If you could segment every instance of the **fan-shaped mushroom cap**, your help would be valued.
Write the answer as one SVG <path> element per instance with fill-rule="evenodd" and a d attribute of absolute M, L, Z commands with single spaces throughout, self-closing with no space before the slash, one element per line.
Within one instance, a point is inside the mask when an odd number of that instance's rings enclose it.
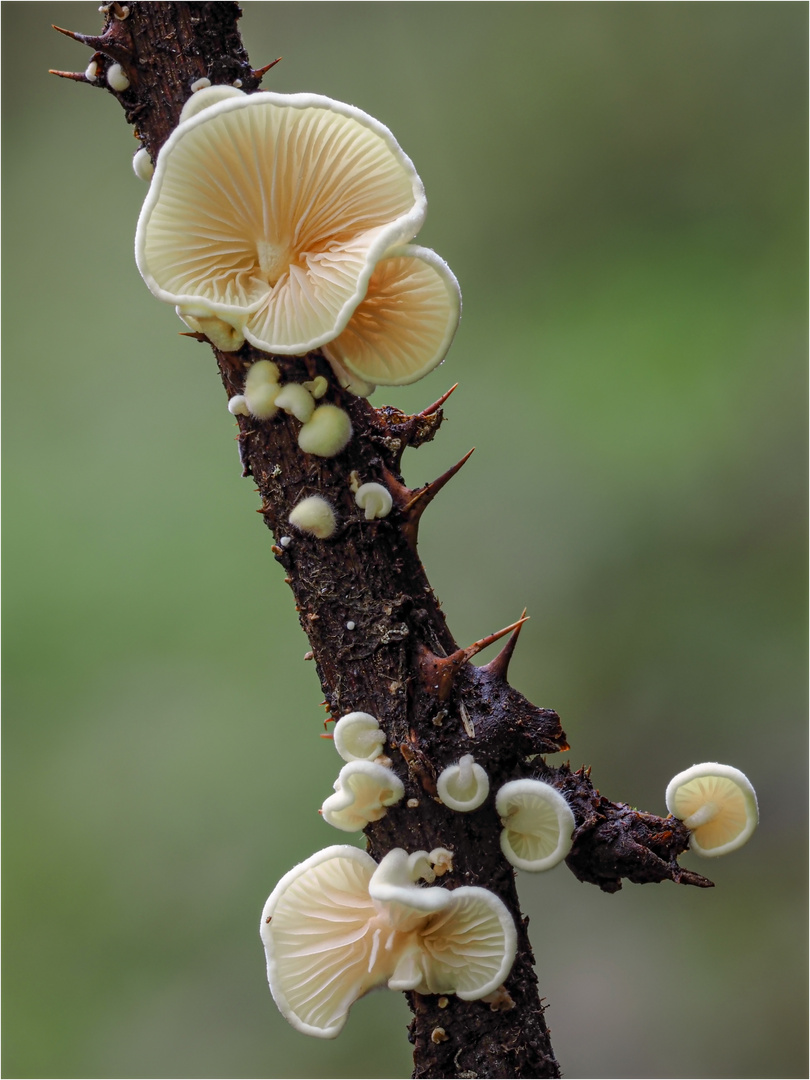
<path fill-rule="evenodd" d="M 485 800 L 489 792 L 489 779 L 484 769 L 474 762 L 474 755 L 464 755 L 457 764 L 445 768 L 437 779 L 437 791 L 443 803 L 453 810 L 464 812 L 469 812 L 479 807 Z"/>
<path fill-rule="evenodd" d="M 349 763 L 342 768 L 334 785 L 335 794 L 325 800 L 321 809 L 324 820 L 335 827 L 350 832 L 362 830 L 370 821 L 375 821 L 385 816 L 388 807 L 401 800 L 404 794 L 404 786 L 394 772 L 384 766 L 365 760 L 357 760 Z"/>
<path fill-rule="evenodd" d="M 367 291 L 370 277 L 379 259 L 391 248 L 414 237 L 424 219 L 426 204 L 423 187 L 412 164 L 387 128 L 357 108 L 318 95 L 261 93 L 219 101 L 179 125 L 162 148 L 136 233 L 136 259 L 143 278 L 156 297 L 177 305 L 205 304 L 211 313 L 235 326 L 257 348 L 277 354 L 302 355 L 339 335 Z"/>
<path fill-rule="evenodd" d="M 368 929 L 378 913 L 367 889 L 377 865 L 368 853 L 347 845 L 335 845 L 317 853 L 284 875 L 267 900 L 259 927 L 266 952 L 268 981 L 274 1000 L 284 1016 L 299 1032 L 333 1039 L 344 1026 L 351 1004 L 373 987 L 387 982 L 385 970 L 372 970 L 369 961 L 374 938 Z"/>
<path fill-rule="evenodd" d="M 690 847 L 698 854 L 705 857 L 716 857 L 732 851 L 746 843 L 757 826 L 759 818 L 756 794 L 749 780 L 740 770 L 730 766 L 710 762 L 695 765 L 675 776 L 666 788 L 666 805 L 671 814 L 682 821 L 691 832 Z"/>
<path fill-rule="evenodd" d="M 340 718 L 333 729 L 334 747 L 345 761 L 368 760 L 372 761 L 380 755 L 385 741 L 385 735 L 380 728 L 377 718 L 365 712 L 352 712 Z"/>
<path fill-rule="evenodd" d="M 414 382 L 430 372 L 444 359 L 457 329 L 461 310 L 461 296 L 457 280 L 445 262 L 431 250 L 413 245 L 406 245 L 389 251 L 377 264 L 371 277 L 366 295 L 355 311 L 342 333 L 324 346 L 323 350 L 330 362 L 336 362 L 363 380 L 376 385 L 401 385 Z"/>
<path fill-rule="evenodd" d="M 565 858 L 572 846 L 572 837 L 576 824 L 573 814 L 564 797 L 552 786 L 542 781 L 533 779 L 518 779 L 503 785 L 496 795 L 496 810 L 504 826 L 500 839 L 501 849 L 507 860 L 517 868 L 530 871 L 541 871 L 549 869 Z"/>
<path fill-rule="evenodd" d="M 289 1022 L 303 1033 L 329 1038 L 339 1034 L 352 1003 L 371 988 L 387 983 L 391 989 L 413 989 L 421 993 L 456 993 L 466 1001 L 485 997 L 504 982 L 515 958 L 516 927 L 505 905 L 492 893 L 478 887 L 462 887 L 451 892 L 441 887 L 421 889 L 415 881 L 431 868 L 428 853 L 393 849 L 377 866 L 369 855 L 355 848 L 341 845 L 324 849 L 289 872 L 277 885 L 264 907 L 260 929 L 267 957 L 268 982 L 277 1005 Z"/>

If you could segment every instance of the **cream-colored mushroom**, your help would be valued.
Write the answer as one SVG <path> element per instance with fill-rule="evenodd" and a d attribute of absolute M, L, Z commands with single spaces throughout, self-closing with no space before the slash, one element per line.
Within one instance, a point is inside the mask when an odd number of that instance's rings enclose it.
<path fill-rule="evenodd" d="M 259 419 L 269 419 L 275 416 L 278 411 L 276 400 L 281 389 L 279 383 L 279 367 L 274 363 L 267 360 L 261 360 L 251 364 L 246 376 L 244 394 L 250 413 Z"/>
<path fill-rule="evenodd" d="M 437 790 L 442 802 L 451 809 L 462 812 L 469 812 L 479 807 L 485 800 L 489 792 L 489 781 L 486 771 L 479 765 L 475 763 L 473 755 L 469 754 L 461 757 L 458 763 L 444 769 L 437 779 Z"/>
<path fill-rule="evenodd" d="M 239 330 L 229 323 L 211 314 L 206 306 L 198 304 L 184 306 L 178 305 L 175 312 L 191 330 L 197 333 L 203 333 L 216 348 L 223 352 L 236 352 L 244 343 L 244 337 Z"/>
<path fill-rule="evenodd" d="M 132 164 L 134 173 L 140 179 L 149 182 L 154 174 L 154 166 L 147 150 L 143 146 L 134 154 Z"/>
<path fill-rule="evenodd" d="M 334 746 L 341 757 L 348 762 L 359 760 L 373 760 L 381 754 L 385 739 L 385 735 L 380 728 L 378 720 L 370 714 L 361 711 L 357 711 L 345 715 L 339 719 L 333 730 Z"/>
<path fill-rule="evenodd" d="M 293 508 L 288 518 L 289 523 L 302 532 L 311 534 L 319 539 L 326 539 L 333 535 L 337 527 L 337 521 L 335 513 L 330 503 L 321 496 L 313 495 L 303 499 Z"/>
<path fill-rule="evenodd" d="M 322 347 L 327 358 L 370 384 L 383 385 L 401 385 L 417 381 L 441 363 L 449 348 L 459 323 L 461 308 L 461 296 L 457 280 L 445 262 L 431 250 L 412 244 L 390 250 L 377 264 L 371 277 L 366 295 L 355 311 L 342 333 Z"/>
<path fill-rule="evenodd" d="M 206 304 L 211 315 L 227 321 L 258 349 L 278 354 L 301 355 L 334 339 L 343 330 L 366 293 L 377 262 L 391 248 L 412 238 L 423 222 L 426 206 L 423 188 L 414 167 L 387 128 L 357 108 L 319 95 L 260 93 L 221 100 L 181 123 L 163 146 L 137 228 L 136 263 L 155 296 L 179 306 Z"/>
<path fill-rule="evenodd" d="M 696 854 L 706 857 L 721 856 L 745 844 L 756 828 L 759 818 L 756 793 L 748 778 L 739 770 L 733 767 L 712 762 L 695 765 L 675 776 L 666 788 L 666 805 L 671 814 L 682 821 L 691 832 L 690 847 Z"/>
<path fill-rule="evenodd" d="M 352 434 L 352 426 L 348 414 L 336 405 L 326 404 L 317 407 L 307 422 L 302 425 L 298 437 L 298 445 L 304 452 L 325 458 L 333 457 L 342 451 L 350 441 Z"/>
<path fill-rule="evenodd" d="M 576 824 L 574 816 L 565 798 L 551 785 L 540 780 L 524 778 L 508 782 L 499 789 L 496 798 L 496 810 L 504 827 L 500 837 L 501 850 L 508 861 L 517 868 L 530 871 L 547 871 L 565 858 L 572 846 L 572 837 Z"/>
<path fill-rule="evenodd" d="M 184 104 L 180 114 L 180 123 L 184 122 L 208 108 L 224 100 L 241 96 L 245 96 L 243 92 L 233 86 L 219 84 L 212 86 L 209 81 L 198 80 L 202 85 L 196 89 L 194 83 L 190 88 L 193 94 Z"/>
<path fill-rule="evenodd" d="M 233 416 L 243 415 L 247 416 L 251 414 L 244 395 L 238 394 L 232 396 L 228 402 L 228 410 Z"/>
<path fill-rule="evenodd" d="M 451 891 L 438 887 L 422 888 L 415 883 L 431 868 L 427 853 L 394 849 L 377 865 L 368 854 L 348 845 L 336 845 L 317 853 L 283 877 L 266 902 L 260 927 L 266 954 L 269 986 L 280 1011 L 299 1032 L 332 1039 L 343 1027 L 351 1004 L 375 985 L 433 995 L 455 993 L 465 1001 L 486 997 L 501 986 L 511 970 L 516 950 L 516 930 L 511 916 L 500 898 L 480 887 L 464 887 Z"/>
<path fill-rule="evenodd" d="M 310 420 L 315 409 L 315 402 L 311 394 L 303 385 L 296 383 L 287 383 L 275 397 L 275 406 L 293 416 L 304 423 Z"/>
<path fill-rule="evenodd" d="M 356 505 L 364 510 L 366 520 L 386 517 L 391 511 L 393 504 L 392 496 L 386 487 L 376 482 L 370 482 L 359 486 L 355 496 Z"/>
<path fill-rule="evenodd" d="M 360 831 L 370 822 L 384 817 L 388 808 L 401 800 L 404 794 L 404 787 L 401 781 L 391 769 L 367 760 L 353 760 L 342 768 L 334 785 L 335 793 L 324 801 L 321 810 L 324 820 L 338 829 L 350 832 Z"/>
<path fill-rule="evenodd" d="M 107 68 L 106 75 L 107 82 L 110 88 L 119 93 L 122 93 L 128 89 L 130 85 L 130 81 L 123 68 L 119 63 L 113 63 Z"/>

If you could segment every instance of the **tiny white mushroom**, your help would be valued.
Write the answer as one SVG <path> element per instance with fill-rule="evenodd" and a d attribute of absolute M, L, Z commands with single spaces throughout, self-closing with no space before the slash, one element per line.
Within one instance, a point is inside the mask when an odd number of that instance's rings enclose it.
<path fill-rule="evenodd" d="M 393 505 L 392 497 L 387 488 L 376 482 L 362 484 L 356 493 L 355 500 L 358 506 L 364 510 L 366 520 L 386 517 L 391 510 Z"/>
<path fill-rule="evenodd" d="M 132 163 L 134 173 L 140 179 L 148 182 L 152 178 L 154 171 L 154 166 L 148 152 L 145 148 L 141 147 L 134 155 Z"/>
<path fill-rule="evenodd" d="M 401 781 L 391 769 L 367 760 L 353 760 L 342 768 L 334 785 L 335 793 L 324 801 L 321 810 L 324 820 L 336 828 L 349 832 L 360 831 L 370 822 L 376 821 L 385 816 L 388 807 L 400 801 L 404 794 L 404 787 Z"/>
<path fill-rule="evenodd" d="M 356 628 L 356 624 L 355 622 L 350 620 L 351 621 L 347 621 L 346 625 L 346 629 L 351 631 L 355 629 Z"/>
<path fill-rule="evenodd" d="M 556 865 L 569 853 L 572 843 L 572 837 L 576 824 L 574 816 L 565 798 L 552 785 L 540 780 L 525 778 L 512 781 L 502 786 L 496 795 L 496 810 L 504 826 L 500 838 L 501 849 L 507 860 L 517 868 L 529 871 L 545 871 Z"/>
<path fill-rule="evenodd" d="M 243 84 L 241 79 L 237 78 L 238 79 L 235 79 L 232 85 L 237 88 L 241 88 Z"/>
<path fill-rule="evenodd" d="M 278 411 L 275 401 L 280 389 L 278 381 L 279 377 L 279 369 L 272 361 L 262 360 L 252 364 L 246 375 L 244 394 L 251 414 L 260 419 L 271 419 Z"/>
<path fill-rule="evenodd" d="M 329 385 L 328 381 L 324 376 L 318 375 L 313 380 L 305 382 L 302 384 L 312 395 L 315 400 L 322 398 L 328 390 Z"/>
<path fill-rule="evenodd" d="M 85 78 L 90 82 L 96 82 L 98 74 L 98 62 L 92 59 L 85 70 Z"/>
<path fill-rule="evenodd" d="M 298 445 L 304 452 L 325 458 L 333 457 L 342 451 L 351 439 L 352 427 L 348 414 L 337 406 L 326 404 L 315 409 L 311 417 L 301 428 L 298 438 Z"/>
<path fill-rule="evenodd" d="M 191 83 L 190 88 L 192 94 L 206 88 L 211 87 L 211 80 L 206 77 L 202 77 Z"/>
<path fill-rule="evenodd" d="M 286 535 L 281 537 L 279 542 L 282 548 L 287 548 L 293 543 L 293 539 L 289 536 Z"/>
<path fill-rule="evenodd" d="M 434 849 L 430 852 L 428 857 L 434 871 L 437 876 L 441 876 L 453 870 L 453 851 L 443 847 L 439 847 Z"/>
<path fill-rule="evenodd" d="M 315 409 L 315 403 L 311 394 L 303 385 L 293 382 L 285 385 L 277 395 L 275 399 L 276 407 L 294 416 L 303 423 L 309 421 Z"/>
<path fill-rule="evenodd" d="M 437 790 L 442 802 L 451 809 L 462 812 L 467 812 L 477 809 L 485 800 L 489 792 L 489 780 L 485 770 L 475 762 L 472 754 L 462 756 L 458 763 L 444 769 L 437 780 Z"/>
<path fill-rule="evenodd" d="M 666 789 L 666 805 L 671 814 L 682 821 L 691 832 L 690 847 L 696 854 L 706 857 L 716 857 L 732 851 L 746 843 L 757 826 L 759 818 L 756 794 L 748 778 L 739 769 L 718 763 L 708 762 L 695 765 L 675 776 Z"/>
<path fill-rule="evenodd" d="M 113 63 L 108 68 L 106 74 L 106 79 L 109 86 L 115 91 L 121 93 L 128 89 L 130 85 L 130 80 L 126 75 L 121 65 L 117 63 Z"/>
<path fill-rule="evenodd" d="M 372 761 L 379 756 L 385 741 L 385 735 L 380 728 L 377 718 L 368 713 L 356 711 L 341 717 L 335 726 L 333 733 L 335 749 L 345 761 L 368 760 Z"/>
<path fill-rule="evenodd" d="M 213 105 L 217 104 L 221 101 L 234 97 L 243 96 L 242 92 L 234 87 L 220 84 L 212 86 L 208 80 L 206 85 L 194 90 L 195 83 L 191 85 L 192 95 L 184 104 L 180 114 L 180 124 Z"/>
<path fill-rule="evenodd" d="M 238 394 L 232 396 L 228 402 L 228 410 L 233 416 L 242 415 L 250 415 L 250 411 L 247 405 L 244 395 Z"/>
<path fill-rule="evenodd" d="M 332 507 L 327 500 L 320 496 L 314 495 L 305 498 L 294 507 L 287 521 L 302 532 L 311 534 L 320 539 L 326 539 L 333 535 L 337 528 L 336 516 Z"/>

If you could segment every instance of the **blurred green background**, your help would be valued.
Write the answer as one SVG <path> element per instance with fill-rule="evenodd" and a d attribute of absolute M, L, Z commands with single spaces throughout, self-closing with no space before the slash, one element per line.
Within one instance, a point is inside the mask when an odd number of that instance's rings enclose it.
<path fill-rule="evenodd" d="M 718 882 L 709 892 L 666 884 L 603 895 L 566 872 L 520 877 L 556 1050 L 567 1077 L 800 1077 L 806 1074 L 805 385 L 806 4 L 732 3 L 245 3 L 242 33 L 256 67 L 282 54 L 268 89 L 318 92 L 357 104 L 389 125 L 422 174 L 431 206 L 420 241 L 444 255 L 461 281 L 466 308 L 447 363 L 417 387 L 377 393 L 374 402 L 421 408 L 459 380 L 440 438 L 406 458 L 406 479 L 421 484 L 476 445 L 477 452 L 425 521 L 420 551 L 458 639 L 464 643 L 530 612 L 513 667 L 513 683 L 535 702 L 560 710 L 576 764 L 589 763 L 604 794 L 662 814 L 669 777 L 697 761 L 720 760 L 744 769 L 759 793 L 763 823 L 746 849 L 716 863 L 683 859 Z M 380 992 L 358 1003 L 341 1038 L 327 1043 L 297 1034 L 277 1014 L 266 988 L 257 923 L 263 901 L 282 873 L 320 847 L 341 841 L 315 813 L 336 775 L 337 758 L 321 732 L 320 691 L 249 480 L 240 479 L 234 432 L 212 357 L 142 285 L 131 252 L 143 186 L 129 166 L 136 145 L 119 106 L 104 93 L 47 76 L 47 67 L 83 70 L 90 53 L 49 30 L 50 22 L 93 33 L 102 25 L 96 3 L 3 3 L 5 190 L 5 1077 L 408 1077 L 411 1067 L 403 996 Z"/>

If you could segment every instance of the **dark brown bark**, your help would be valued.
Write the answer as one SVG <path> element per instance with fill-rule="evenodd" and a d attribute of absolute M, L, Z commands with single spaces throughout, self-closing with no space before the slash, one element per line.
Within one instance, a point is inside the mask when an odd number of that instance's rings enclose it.
<path fill-rule="evenodd" d="M 591 786 L 590 771 L 548 766 L 541 755 L 568 748 L 557 713 L 532 705 L 505 681 L 518 626 L 495 662 L 477 668 L 469 662 L 475 649 L 459 652 L 416 552 L 419 517 L 446 478 L 413 493 L 404 487 L 399 470 L 403 451 L 432 439 L 443 421 L 441 407 L 410 417 L 391 407 L 377 408 L 340 390 L 320 352 L 302 358 L 274 357 L 286 382 L 324 374 L 331 384 L 325 400 L 343 406 L 351 416 L 354 434 L 344 453 L 327 460 L 303 454 L 297 445 L 298 421 L 286 416 L 268 421 L 239 417 L 242 474 L 254 477 L 262 502 L 259 511 L 276 538 L 271 550 L 282 567 L 310 645 L 331 717 L 361 709 L 378 717 L 388 739 L 386 751 L 406 787 L 405 799 L 367 829 L 369 851 L 377 859 L 396 846 L 410 851 L 446 847 L 454 851 L 454 869 L 441 880 L 444 886 L 481 885 L 495 892 L 508 905 L 518 927 L 519 952 L 501 999 L 490 1003 L 407 994 L 415 1017 L 411 1025 L 416 1077 L 559 1077 L 543 1013 L 526 926 L 517 901 L 514 873 L 501 854 L 494 795 L 501 784 L 520 775 L 540 777 L 563 791 L 578 823 L 568 863 L 574 875 L 612 893 L 625 877 L 634 882 L 669 880 L 706 887 L 712 883 L 677 866 L 677 856 L 688 847 L 688 833 L 678 821 L 648 815 L 606 800 Z M 193 81 L 206 75 L 213 83 L 241 81 L 243 90 L 255 91 L 262 77 L 248 63 L 236 26 L 241 11 L 235 3 L 143 3 L 110 6 L 101 36 L 79 37 L 94 50 L 102 73 L 112 61 L 122 64 L 131 86 L 118 97 L 144 146 L 154 158 L 175 124 Z M 491 778 L 491 796 L 478 811 L 454 814 L 437 800 L 435 783 L 440 770 L 471 751 Z M 292 506 L 313 492 L 327 497 L 339 514 L 339 530 L 326 542 L 294 532 L 286 523 Z M 368 522 L 355 504 L 349 484 L 353 470 L 363 482 L 384 482 L 395 496 L 394 510 L 385 519 Z M 248 364 L 265 356 L 246 345 L 236 354 L 215 353 L 227 396 L 242 392 Z"/>

